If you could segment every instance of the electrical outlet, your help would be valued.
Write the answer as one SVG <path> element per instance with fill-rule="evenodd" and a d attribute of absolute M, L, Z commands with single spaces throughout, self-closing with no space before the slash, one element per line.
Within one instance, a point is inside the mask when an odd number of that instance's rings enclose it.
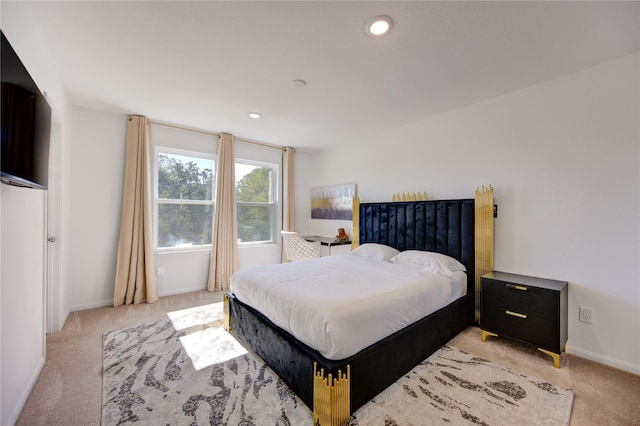
<path fill-rule="evenodd" d="M 579 320 L 586 323 L 593 324 L 594 322 L 594 308 L 584 307 L 581 306 L 579 309 Z"/>

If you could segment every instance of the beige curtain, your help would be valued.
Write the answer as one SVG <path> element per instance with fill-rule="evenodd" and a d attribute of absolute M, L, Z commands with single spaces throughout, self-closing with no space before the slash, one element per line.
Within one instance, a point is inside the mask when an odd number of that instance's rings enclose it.
<path fill-rule="evenodd" d="M 295 149 L 291 147 L 283 147 L 283 211 L 282 230 L 287 231 L 295 231 L 294 222 L 294 179 L 295 181 L 294 175 Z M 287 262 L 286 251 L 283 243 L 282 252 L 282 263 Z"/>
<path fill-rule="evenodd" d="M 216 180 L 216 199 L 213 229 L 212 247 L 207 287 L 208 291 L 225 290 L 229 289 L 229 277 L 238 270 L 238 256 L 237 233 L 235 176 L 234 136 L 221 132 L 218 137 L 218 162 Z"/>
<path fill-rule="evenodd" d="M 124 304 L 154 303 L 158 300 L 152 234 L 152 214 L 150 181 L 150 156 L 149 123 L 146 117 L 140 116 L 129 116 L 126 138 L 126 150 L 124 183 L 120 230 L 114 291 L 114 307 Z"/>

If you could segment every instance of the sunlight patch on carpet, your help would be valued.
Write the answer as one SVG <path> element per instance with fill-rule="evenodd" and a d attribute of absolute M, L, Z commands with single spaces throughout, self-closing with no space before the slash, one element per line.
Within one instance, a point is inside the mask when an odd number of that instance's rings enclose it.
<path fill-rule="evenodd" d="M 167 313 L 176 331 L 183 331 L 187 333 L 179 339 L 196 370 L 200 370 L 209 366 L 220 363 L 242 356 L 247 353 L 246 349 L 234 338 L 221 327 L 223 316 L 223 302 L 210 304 Z"/>
<path fill-rule="evenodd" d="M 223 303 L 221 302 L 210 304 L 167 313 L 176 331 L 180 331 L 194 327 L 198 327 L 202 328 L 207 327 L 215 327 L 222 324 L 223 314 Z"/>
<path fill-rule="evenodd" d="M 181 337 L 180 341 L 192 362 L 195 369 L 199 370 L 215 364 L 222 363 L 235 358 L 240 357 L 247 353 L 247 350 L 241 345 L 228 333 L 221 328 L 207 328 L 200 331 L 196 331 Z"/>

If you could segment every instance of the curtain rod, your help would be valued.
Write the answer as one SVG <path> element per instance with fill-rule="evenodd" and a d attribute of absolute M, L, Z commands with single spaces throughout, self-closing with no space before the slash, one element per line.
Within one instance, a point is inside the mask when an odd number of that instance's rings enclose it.
<path fill-rule="evenodd" d="M 152 124 L 183 130 L 217 137 L 220 135 L 217 133 L 200 130 L 192 129 L 176 125 L 159 122 L 154 121 L 149 119 L 149 123 Z M 238 138 L 234 136 L 235 139 L 241 142 L 253 144 L 270 148 L 272 148 L 281 150 L 285 147 L 265 143 L 256 141 L 254 141 Z"/>

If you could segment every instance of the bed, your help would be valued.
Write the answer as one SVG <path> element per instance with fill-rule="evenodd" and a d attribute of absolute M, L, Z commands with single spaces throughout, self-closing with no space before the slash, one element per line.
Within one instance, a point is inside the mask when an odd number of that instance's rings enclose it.
<path fill-rule="evenodd" d="M 329 424 L 348 424 L 349 415 L 355 411 L 475 321 L 477 291 L 480 275 L 492 269 L 493 255 L 493 188 L 476 190 L 476 199 L 428 201 L 405 201 L 385 203 L 364 203 L 354 200 L 354 225 L 352 238 L 355 248 L 376 244 L 392 247 L 405 254 L 415 251 L 423 251 L 444 254 L 460 262 L 466 270 L 462 284 L 461 298 L 445 294 L 446 302 L 427 315 L 403 320 L 408 322 L 362 348 L 358 346 L 344 351 L 310 341 L 306 338 L 297 338 L 283 327 L 282 318 L 264 316 L 260 309 L 243 302 L 243 298 L 231 291 L 225 296 L 225 326 L 247 344 L 267 363 L 307 406 L 314 410 L 314 423 Z M 268 266 L 287 268 L 293 274 L 301 274 L 293 264 Z M 335 288 L 330 292 L 333 298 L 341 300 L 340 288 Z M 334 261 L 322 259 L 326 268 L 333 266 Z M 375 315 L 368 318 L 371 324 Z"/>

